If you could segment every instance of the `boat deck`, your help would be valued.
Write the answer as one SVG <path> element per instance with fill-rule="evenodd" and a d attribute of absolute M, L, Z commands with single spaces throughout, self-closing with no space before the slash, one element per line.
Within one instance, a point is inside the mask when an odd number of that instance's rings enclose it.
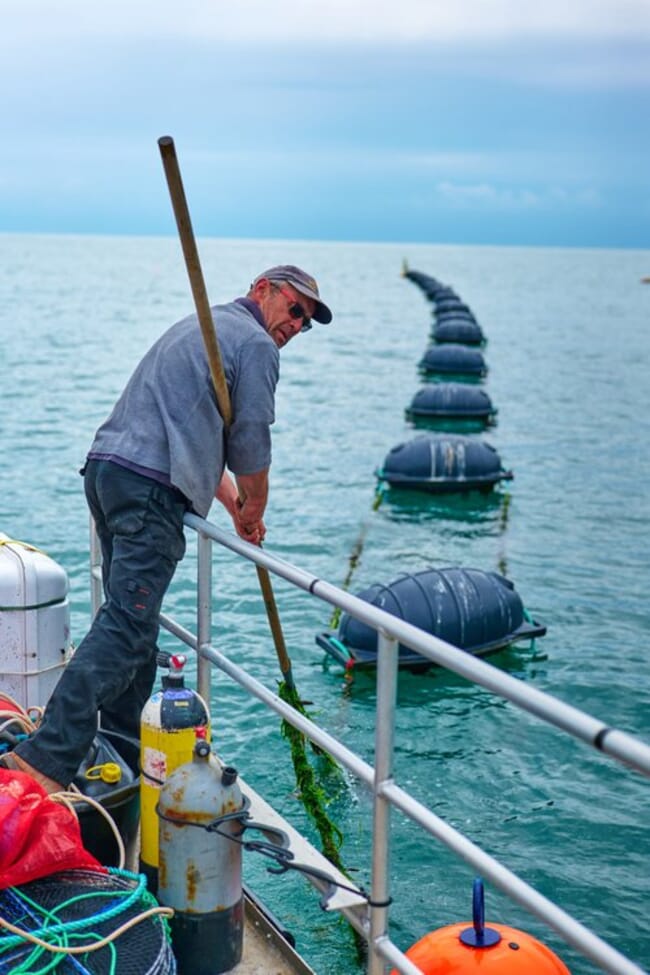
<path fill-rule="evenodd" d="M 314 971 L 300 956 L 270 917 L 249 891 L 245 891 L 245 910 L 242 961 L 231 970 L 232 975 L 315 975 Z M 136 841 L 128 851 L 126 866 L 130 871 L 137 872 L 139 843 Z"/>
<path fill-rule="evenodd" d="M 249 889 L 244 886 L 245 916 L 242 961 L 231 970 L 232 975 L 315 975 L 314 971 L 297 952 L 285 935 L 279 923 Z M 283 830 L 289 839 L 301 862 L 306 862 L 333 875 L 340 880 L 345 880 L 334 867 L 281 817 L 248 785 L 240 779 L 243 793 L 247 796 L 251 809 L 259 819 L 269 825 Z M 340 907 L 339 901 L 349 905 L 363 903 L 363 898 L 359 893 L 339 891 L 330 899 L 329 909 Z M 139 829 L 126 851 L 126 866 L 130 870 L 137 873 L 139 854 Z"/>
<path fill-rule="evenodd" d="M 313 971 L 284 938 L 275 926 L 266 918 L 253 901 L 246 897 L 245 904 L 245 920 L 242 961 L 232 971 L 234 975 L 314 975 Z"/>

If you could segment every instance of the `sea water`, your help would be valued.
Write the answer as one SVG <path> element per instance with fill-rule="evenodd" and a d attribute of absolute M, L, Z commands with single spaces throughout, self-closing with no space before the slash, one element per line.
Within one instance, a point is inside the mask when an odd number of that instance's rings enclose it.
<path fill-rule="evenodd" d="M 349 585 L 353 592 L 429 566 L 457 565 L 501 572 L 512 581 L 531 615 L 549 628 L 546 637 L 491 657 L 494 666 L 650 742 L 650 560 L 648 556 L 650 457 L 650 288 L 639 280 L 650 271 L 650 252 L 205 239 L 198 244 L 211 303 L 242 295 L 256 274 L 275 263 L 297 262 L 317 276 L 335 321 L 296 338 L 281 354 L 266 548 L 329 581 L 343 585 L 354 549 L 362 553 Z M 176 239 L 0 235 L 0 325 L 2 334 L 0 531 L 41 547 L 65 567 L 71 582 L 73 640 L 79 643 L 89 622 L 88 519 L 79 472 L 92 437 L 142 354 L 164 329 L 193 308 L 180 248 Z M 436 670 L 399 676 L 394 778 L 452 825 L 641 965 L 650 965 L 650 838 L 649 781 L 456 676 Z M 376 470 L 392 447 L 416 435 L 403 413 L 421 384 L 416 366 L 429 341 L 432 308 L 421 291 L 399 273 L 403 262 L 450 285 L 471 306 L 487 338 L 485 387 L 498 411 L 498 424 L 480 436 L 494 446 L 515 479 L 492 495 L 445 499 L 388 491 L 375 511 Z M 371 763 L 373 759 L 375 675 L 360 672 L 351 680 L 316 647 L 315 636 L 330 626 L 331 608 L 278 580 L 274 588 L 298 690 L 317 720 Z M 436 927 L 471 918 L 472 869 L 396 813 L 392 816 L 391 935 L 403 949 Z M 215 743 L 221 755 L 297 826 L 315 836 L 298 799 L 287 746 L 276 719 L 216 672 L 212 704 Z M 281 677 L 253 567 L 217 547 L 214 568 L 214 644 L 273 690 Z M 298 948 L 321 975 L 361 971 L 346 923 L 321 912 L 307 882 L 293 872 L 272 876 L 267 861 L 250 853 L 245 862 L 246 879 L 295 936 Z M 350 777 L 328 777 L 329 813 L 343 832 L 342 860 L 356 882 L 368 888 L 372 803 L 364 787 Z M 578 975 L 597 971 L 541 923 L 488 884 L 486 920 L 518 926 L 549 944 Z M 171 587 L 165 609 L 194 628 L 195 543 L 188 532 L 188 554 Z M 211 518 L 224 529 L 229 520 L 215 503 Z M 179 649 L 165 634 L 160 645 Z"/>

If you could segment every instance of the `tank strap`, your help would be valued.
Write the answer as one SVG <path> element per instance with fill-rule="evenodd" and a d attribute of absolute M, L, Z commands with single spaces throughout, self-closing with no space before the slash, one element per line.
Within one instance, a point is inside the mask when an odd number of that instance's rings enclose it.
<path fill-rule="evenodd" d="M 321 909 L 326 910 L 330 899 L 338 888 L 359 894 L 371 907 L 387 907 L 393 902 L 391 897 L 381 901 L 373 901 L 367 892 L 361 887 L 357 888 L 348 886 L 334 878 L 330 873 L 310 865 L 297 862 L 294 853 L 289 847 L 288 838 L 284 831 L 271 826 L 250 820 L 245 801 L 241 809 L 216 818 L 209 823 L 200 823 L 171 816 L 161 811 L 159 803 L 156 807 L 156 812 L 160 818 L 178 825 L 203 828 L 210 833 L 217 834 L 251 852 L 256 852 L 275 861 L 275 865 L 267 868 L 269 873 L 280 875 L 292 870 L 321 880 L 325 886 L 320 902 Z M 276 841 L 247 840 L 241 837 L 247 829 L 255 829 L 267 836 L 273 836 Z M 220 827 L 226 823 L 238 820 L 242 826 L 241 834 L 237 835 L 222 831 Z"/>
<path fill-rule="evenodd" d="M 39 552 L 37 553 L 45 555 L 47 554 L 37 547 L 23 541 L 9 538 L 4 539 L 0 539 L 0 546 L 11 545 L 17 545 L 22 547 L 30 551 Z"/>

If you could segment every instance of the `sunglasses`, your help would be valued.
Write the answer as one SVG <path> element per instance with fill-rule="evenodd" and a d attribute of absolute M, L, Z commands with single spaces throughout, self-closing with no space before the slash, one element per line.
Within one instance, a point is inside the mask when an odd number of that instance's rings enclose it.
<path fill-rule="evenodd" d="M 293 320 L 302 319 L 301 332 L 308 332 L 312 327 L 312 323 L 311 319 L 301 304 L 294 299 L 292 295 L 279 286 L 275 286 L 276 290 L 280 291 L 283 296 L 288 299 L 288 313 Z"/>

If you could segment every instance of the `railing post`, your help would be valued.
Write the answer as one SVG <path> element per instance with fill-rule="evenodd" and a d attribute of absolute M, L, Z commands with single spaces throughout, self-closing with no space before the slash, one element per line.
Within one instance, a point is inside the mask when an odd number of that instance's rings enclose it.
<path fill-rule="evenodd" d="M 397 676 L 398 645 L 396 640 L 388 637 L 379 629 L 378 634 L 378 654 L 376 692 L 375 761 L 372 866 L 370 921 L 370 940 L 367 973 L 371 975 L 383 975 L 386 969 L 384 961 L 374 949 L 377 940 L 386 936 L 388 923 L 389 875 L 390 803 L 381 795 L 382 785 L 392 780 L 394 732 Z"/>
<path fill-rule="evenodd" d="M 202 533 L 198 531 L 197 536 L 197 648 L 198 652 L 197 667 L 197 690 L 206 703 L 210 712 L 211 682 L 211 665 L 207 659 L 200 654 L 201 647 L 210 646 L 211 638 L 212 612 L 211 605 L 212 575 L 212 540 Z"/>
<path fill-rule="evenodd" d="M 95 527 L 94 519 L 89 514 L 90 556 L 90 577 L 91 611 L 93 620 L 103 602 L 103 588 L 102 579 L 97 577 L 96 570 L 101 570 L 102 560 L 101 549 L 98 536 Z"/>

